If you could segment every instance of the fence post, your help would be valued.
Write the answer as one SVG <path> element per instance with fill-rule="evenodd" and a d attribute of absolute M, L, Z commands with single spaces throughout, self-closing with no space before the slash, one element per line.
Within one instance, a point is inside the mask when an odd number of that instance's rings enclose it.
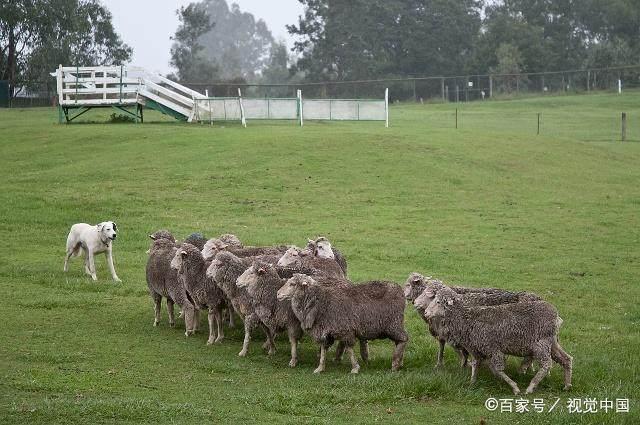
<path fill-rule="evenodd" d="M 460 85 L 456 84 L 456 103 L 460 102 L 459 101 L 459 86 Z"/>
<path fill-rule="evenodd" d="M 539 113 L 537 113 L 537 135 L 541 134 L 540 133 L 540 120 L 541 114 Z"/>
<path fill-rule="evenodd" d="M 414 102 L 417 102 L 416 87 L 416 81 L 417 80 L 413 79 L 413 85 L 412 83 L 413 91 L 413 98 Z"/>
<path fill-rule="evenodd" d="M 587 70 L 587 90 L 589 93 L 590 89 L 590 74 L 591 76 L 590 70 Z"/>
<path fill-rule="evenodd" d="M 385 128 L 388 128 L 389 126 L 389 89 L 387 88 L 385 88 Z"/>
<path fill-rule="evenodd" d="M 493 79 L 492 75 L 489 75 L 489 97 L 492 98 L 493 96 Z"/>
<path fill-rule="evenodd" d="M 455 111 L 455 128 L 458 129 L 458 108 L 456 108 Z"/>
<path fill-rule="evenodd" d="M 441 94 L 443 102 L 445 101 L 445 80 L 443 76 L 441 79 Z"/>
<path fill-rule="evenodd" d="M 622 112 L 621 121 L 621 141 L 625 142 L 626 138 L 627 118 L 627 114 L 624 112 Z"/>

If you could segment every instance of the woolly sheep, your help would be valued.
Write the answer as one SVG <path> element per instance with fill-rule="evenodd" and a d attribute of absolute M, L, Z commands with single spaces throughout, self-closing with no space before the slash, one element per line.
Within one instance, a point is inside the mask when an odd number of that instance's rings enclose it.
<path fill-rule="evenodd" d="M 312 277 L 296 273 L 278 292 L 278 300 L 291 300 L 291 306 L 305 331 L 321 346 L 319 365 L 313 372 L 318 373 L 325 371 L 326 350 L 337 340 L 344 342 L 352 364 L 351 373 L 358 373 L 360 368 L 353 350 L 356 339 L 366 340 L 390 338 L 396 345 L 393 355 L 392 370 L 397 371 L 402 365 L 405 346 L 408 341 L 408 336 L 404 328 L 404 314 L 405 302 L 401 288 L 391 282 L 372 282 L 364 284 L 331 286 L 319 285 Z"/>
<path fill-rule="evenodd" d="M 308 238 L 308 243 L 306 248 L 312 252 L 314 256 L 324 258 L 335 259 L 340 266 L 342 270 L 345 277 L 347 276 L 347 262 L 345 258 L 342 253 L 331 244 L 327 238 L 321 236 L 313 240 Z"/>
<path fill-rule="evenodd" d="M 295 367 L 297 363 L 297 345 L 302 336 L 302 331 L 299 320 L 293 312 L 290 301 L 277 299 L 278 290 L 285 284 L 285 280 L 281 279 L 273 265 L 261 260 L 257 260 L 237 279 L 236 283 L 239 288 L 246 288 L 247 292 L 251 298 L 256 313 L 260 320 L 269 330 L 268 338 L 274 347 L 273 339 L 277 333 L 286 330 L 289 338 L 291 351 L 290 367 Z"/>
<path fill-rule="evenodd" d="M 443 282 L 414 272 L 410 274 L 405 284 L 404 290 L 405 298 L 414 304 L 415 308 L 427 324 L 430 332 L 439 342 L 436 367 L 442 367 L 445 341 L 440 335 L 438 319 L 427 320 L 424 316 L 424 310 L 435 297 L 436 291 L 444 286 Z M 457 286 L 449 287 L 456 292 L 463 295 L 465 305 L 471 306 L 494 305 L 517 302 L 542 300 L 537 295 L 526 292 L 515 292 L 493 288 L 472 288 Z M 468 354 L 464 348 L 453 346 L 460 359 L 461 366 L 466 366 Z M 532 359 L 526 358 L 521 365 L 521 372 L 525 371 L 531 364 Z"/>
<path fill-rule="evenodd" d="M 177 250 L 173 237 L 167 232 L 168 237 L 160 237 L 157 232 L 150 236 L 155 238 L 149 251 L 146 269 L 146 279 L 149 292 L 154 302 L 154 309 L 155 313 L 154 326 L 158 325 L 160 321 L 161 304 L 163 296 L 167 301 L 167 307 L 169 318 L 169 325 L 173 327 L 175 324 L 173 306 L 175 302 L 182 308 L 185 318 L 185 335 L 189 335 L 193 333 L 197 325 L 197 317 L 194 305 L 190 301 L 187 296 L 183 285 L 178 281 L 176 271 L 170 268 L 170 263 Z"/>
<path fill-rule="evenodd" d="M 248 267 L 250 267 L 256 257 L 239 258 L 232 253 L 227 251 L 221 251 L 215 257 L 208 268 L 206 273 L 208 278 L 212 279 L 224 293 L 227 298 L 231 303 L 234 310 L 240 315 L 244 322 L 244 339 L 242 349 L 238 355 L 242 357 L 247 356 L 252 331 L 256 325 L 260 325 L 264 329 L 267 339 L 265 346 L 269 351 L 270 355 L 274 353 L 274 347 L 270 346 L 269 331 L 260 321 L 254 310 L 251 298 L 247 292 L 246 288 L 237 288 L 236 281 Z"/>
<path fill-rule="evenodd" d="M 564 372 L 564 390 L 571 389 L 572 357 L 563 350 L 558 341 L 558 313 L 554 306 L 544 301 L 535 301 L 512 303 L 489 306 L 465 306 L 462 296 L 446 286 L 438 290 L 434 300 L 426 307 L 425 316 L 430 319 L 439 318 L 444 337 L 451 343 L 462 346 L 471 354 L 473 359 L 471 363 L 472 371 L 471 382 L 475 383 L 477 379 L 477 370 L 480 362 L 488 360 L 491 371 L 510 385 L 515 395 L 520 393 L 517 384 L 504 373 L 505 355 L 512 355 L 522 357 L 532 357 L 540 363 L 540 368 L 534 376 L 524 394 L 531 394 L 549 371 L 554 361 L 562 365 Z"/>
<path fill-rule="evenodd" d="M 223 292 L 211 279 L 206 276 L 206 271 L 210 263 L 204 260 L 199 249 L 191 244 L 183 243 L 177 250 L 171 262 L 171 268 L 175 270 L 179 279 L 185 287 L 187 293 L 193 301 L 197 308 L 201 309 L 208 308 L 209 336 L 207 345 L 219 342 L 224 338 L 224 332 L 222 324 L 222 313 L 227 304 L 226 299 Z M 214 321 L 217 329 L 217 337 L 214 329 Z"/>
<path fill-rule="evenodd" d="M 293 274 L 298 273 L 309 275 L 324 275 L 329 277 L 342 278 L 346 278 L 343 270 L 335 259 L 315 256 L 310 249 L 303 249 L 293 246 L 288 249 L 277 262 L 278 271 L 281 277 L 291 278 Z"/>

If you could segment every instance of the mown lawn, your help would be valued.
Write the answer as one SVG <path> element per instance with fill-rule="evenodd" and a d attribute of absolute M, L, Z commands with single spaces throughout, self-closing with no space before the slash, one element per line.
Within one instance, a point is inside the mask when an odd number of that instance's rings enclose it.
<path fill-rule="evenodd" d="M 380 123 L 307 123 L 303 129 L 290 122 L 250 122 L 246 130 L 235 123 L 213 126 L 180 124 L 149 113 L 145 125 L 103 123 L 110 112 L 84 114 L 85 123 L 58 125 L 55 109 L 0 110 L 0 292 L 4 319 L 0 331 L 0 423 L 256 423 L 260 422 L 343 423 L 530 423 L 640 423 L 638 357 L 640 338 L 640 92 L 621 95 L 564 96 L 459 105 L 459 129 L 455 130 L 455 105 L 393 105 L 389 130 Z M 304 245 L 307 237 L 326 235 L 346 255 L 352 280 L 389 279 L 402 283 L 412 270 L 433 275 L 451 283 L 535 291 L 556 305 L 564 320 L 560 342 L 574 358 L 574 390 L 563 393 L 561 369 L 556 365 L 534 396 L 550 405 L 561 399 L 554 413 L 491 413 L 483 406 L 487 397 L 513 398 L 508 387 L 483 369 L 475 387 L 468 384 L 469 371 L 458 368 L 454 352 L 447 348 L 444 370 L 434 371 L 436 344 L 411 306 L 406 309 L 406 325 L 411 338 L 401 373 L 390 373 L 391 342 L 372 342 L 372 361 L 351 377 L 348 362 L 328 365 L 327 373 L 315 376 L 316 347 L 305 338 L 298 368 L 289 370 L 287 338 L 280 338 L 275 357 L 263 355 L 259 332 L 247 358 L 237 358 L 243 336 L 240 327 L 229 331 L 223 345 L 207 347 L 204 332 L 185 339 L 181 319 L 173 330 L 164 317 L 160 327 L 154 328 L 152 303 L 147 293 L 144 272 L 149 233 L 160 228 L 171 228 L 180 238 L 196 230 L 211 236 L 230 231 L 250 245 L 286 243 Z M 117 221 L 120 234 L 113 250 L 121 285 L 110 281 L 103 257 L 98 257 L 98 283 L 86 278 L 77 259 L 66 276 L 62 271 L 66 233 L 73 222 Z M 568 414 L 566 405 L 568 398 L 630 399 L 630 413 Z M 622 111 L 629 113 L 628 143 L 619 142 L 619 118 Z M 524 389 L 531 376 L 516 376 L 517 359 L 511 359 L 507 371 Z M 542 113 L 542 132 L 537 137 L 537 112 Z"/>

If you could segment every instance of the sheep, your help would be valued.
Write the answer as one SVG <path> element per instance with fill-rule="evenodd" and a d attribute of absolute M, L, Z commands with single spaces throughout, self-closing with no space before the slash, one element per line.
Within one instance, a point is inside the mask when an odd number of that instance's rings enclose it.
<path fill-rule="evenodd" d="M 206 271 L 210 263 L 204 260 L 199 249 L 191 244 L 183 243 L 176 251 L 171 263 L 171 268 L 177 272 L 178 279 L 182 282 L 188 295 L 190 296 L 197 308 L 201 309 L 208 308 L 209 336 L 207 341 L 207 345 L 220 342 L 224 339 L 224 332 L 222 324 L 222 313 L 227 304 L 226 299 L 223 292 L 211 279 L 206 276 Z M 214 321 L 217 328 L 217 337 L 214 331 Z"/>
<path fill-rule="evenodd" d="M 300 273 L 308 275 L 324 275 L 328 277 L 341 278 L 346 277 L 342 268 L 334 258 L 326 258 L 313 255 L 312 251 L 308 249 L 302 249 L 292 246 L 280 257 L 277 263 L 278 271 L 281 277 L 291 278 L 296 273 Z"/>
<path fill-rule="evenodd" d="M 173 306 L 175 302 L 183 309 L 185 320 L 185 335 L 188 336 L 196 330 L 197 324 L 197 317 L 195 307 L 188 298 L 183 285 L 178 281 L 176 272 L 170 266 L 171 261 L 177 250 L 175 246 L 175 241 L 169 232 L 166 232 L 163 237 L 157 232 L 152 235 L 150 235 L 154 240 L 149 251 L 149 255 L 146 266 L 146 279 L 149 292 L 154 302 L 154 309 L 155 313 L 154 326 L 158 325 L 160 321 L 160 317 L 162 297 L 166 297 L 169 320 L 169 324 L 172 328 L 175 324 Z"/>
<path fill-rule="evenodd" d="M 239 257 L 244 257 L 266 255 L 281 255 L 289 248 L 285 246 L 278 246 L 256 247 L 251 246 L 247 247 L 243 246 L 235 236 L 231 235 L 222 235 L 221 237 L 208 240 L 203 249 L 202 250 L 202 256 L 206 259 L 210 260 L 214 258 L 217 253 L 221 251 L 228 251 L 232 252 Z"/>
<path fill-rule="evenodd" d="M 414 304 L 418 312 L 427 324 L 430 332 L 439 342 L 439 348 L 437 354 L 436 368 L 442 367 L 445 341 L 440 335 L 438 320 L 427 320 L 424 316 L 424 310 L 435 297 L 435 292 L 444 285 L 441 281 L 430 277 L 426 277 L 414 272 L 410 274 L 405 284 L 404 290 L 405 298 Z M 458 286 L 450 286 L 457 293 L 462 294 L 465 304 L 471 306 L 493 305 L 517 302 L 542 300 L 537 295 L 526 292 L 515 292 L 493 288 L 470 288 Z M 462 367 L 467 366 L 468 354 L 464 348 L 453 346 L 459 357 Z M 526 358 L 521 365 L 521 372 L 525 372 L 531 364 L 532 359 Z M 420 299 L 420 303 L 415 302 Z"/>
<path fill-rule="evenodd" d="M 563 350 L 558 341 L 559 319 L 558 313 L 554 306 L 544 301 L 530 301 L 487 306 L 465 306 L 463 296 L 445 286 L 438 290 L 432 302 L 426 307 L 425 316 L 430 319 L 436 318 L 440 320 L 441 329 L 446 340 L 454 344 L 462 346 L 472 355 L 471 368 L 472 366 L 471 383 L 476 383 L 479 363 L 484 360 L 488 360 L 491 371 L 510 385 L 515 395 L 520 393 L 517 384 L 504 373 L 505 355 L 512 355 L 522 357 L 532 357 L 539 362 L 540 368 L 534 376 L 524 394 L 531 394 L 550 369 L 554 360 L 564 368 L 564 390 L 571 389 L 572 357 Z"/>
<path fill-rule="evenodd" d="M 273 354 L 275 348 L 270 345 L 269 331 L 260 321 L 254 310 L 251 299 L 245 288 L 237 288 L 236 281 L 248 267 L 250 267 L 256 257 L 239 258 L 232 253 L 227 251 L 221 251 L 215 257 L 208 268 L 206 273 L 207 277 L 213 280 L 223 292 L 232 305 L 233 309 L 239 314 L 244 321 L 244 328 L 245 332 L 242 350 L 237 354 L 242 357 L 247 355 L 252 330 L 258 325 L 262 326 L 267 336 L 267 341 L 264 346 L 269 349 L 269 354 Z"/>
<path fill-rule="evenodd" d="M 303 334 L 299 320 L 293 312 L 290 300 L 279 300 L 277 296 L 278 291 L 286 282 L 278 276 L 275 266 L 262 260 L 257 260 L 235 281 L 238 288 L 245 288 L 251 298 L 255 313 L 263 324 L 268 328 L 269 332 L 267 336 L 272 347 L 276 347 L 272 340 L 279 331 L 287 330 L 291 350 L 289 366 L 294 368 L 297 364 L 297 345 Z"/>
<path fill-rule="evenodd" d="M 321 236 L 313 240 L 308 238 L 308 242 L 306 249 L 310 250 L 313 254 L 313 255 L 317 257 L 335 259 L 340 266 L 342 270 L 345 277 L 347 276 L 347 262 L 344 256 L 339 250 L 332 246 L 328 239 L 322 236 Z"/>
<path fill-rule="evenodd" d="M 281 287 L 277 296 L 279 300 L 290 300 L 292 309 L 305 331 L 320 345 L 320 363 L 313 373 L 319 373 L 325 370 L 326 351 L 336 340 L 344 342 L 352 364 L 351 373 L 358 373 L 360 368 L 353 351 L 356 339 L 367 340 L 385 338 L 391 339 L 395 344 L 392 362 L 392 370 L 396 371 L 402 366 L 405 347 L 409 339 L 404 327 L 404 314 L 405 302 L 401 288 L 394 283 L 377 281 L 356 285 L 344 285 L 328 286 L 318 284 L 314 278 L 297 273 Z"/>

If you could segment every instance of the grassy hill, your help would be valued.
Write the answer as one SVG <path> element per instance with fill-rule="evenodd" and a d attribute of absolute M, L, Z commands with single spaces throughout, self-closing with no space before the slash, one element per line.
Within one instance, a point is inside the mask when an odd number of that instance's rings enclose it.
<path fill-rule="evenodd" d="M 640 315 L 640 92 L 621 95 L 562 96 L 453 105 L 393 105 L 389 130 L 380 123 L 306 123 L 303 129 L 290 122 L 250 122 L 246 130 L 234 122 L 213 126 L 180 124 L 149 112 L 145 125 L 105 123 L 110 112 L 91 112 L 75 125 L 57 125 L 55 109 L 0 110 L 0 236 L 1 240 L 0 285 L 4 322 L 0 329 L 0 423 L 193 423 L 197 422 L 412 423 L 514 423 L 638 423 Z M 411 271 L 434 275 L 450 283 L 534 291 L 557 306 L 564 321 L 560 336 L 563 346 L 574 358 L 574 391 L 563 393 L 561 369 L 556 365 L 534 395 L 550 405 L 561 398 L 554 413 L 490 413 L 483 405 L 488 397 L 513 398 L 508 387 L 483 368 L 477 385 L 468 385 L 469 371 L 459 368 L 453 351 L 447 348 L 444 370 L 433 371 L 437 345 L 411 305 L 406 308 L 406 326 L 411 337 L 402 372 L 390 373 L 392 343 L 385 341 L 371 343 L 372 361 L 351 377 L 348 362 L 328 365 L 326 374 L 314 376 L 317 348 L 307 337 L 301 346 L 299 367 L 289 370 L 287 338 L 279 338 L 276 356 L 263 355 L 259 331 L 247 358 L 238 358 L 243 330 L 229 330 L 223 344 L 207 348 L 205 332 L 185 339 L 181 319 L 175 329 L 168 327 L 164 310 L 161 326 L 153 328 L 153 310 L 144 275 L 149 232 L 167 227 L 181 238 L 197 230 L 211 237 L 229 231 L 249 245 L 305 244 L 307 236 L 325 235 L 346 255 L 352 280 L 389 279 L 402 283 Z M 97 258 L 98 283 L 84 277 L 80 260 L 73 261 L 68 275 L 62 272 L 66 233 L 73 222 L 117 221 L 120 233 L 113 252 L 122 284 L 111 283 L 103 257 Z M 568 414 L 566 405 L 568 398 L 631 399 L 630 413 Z M 620 142 L 620 112 L 629 113 L 628 142 Z M 524 388 L 532 376 L 516 376 L 517 359 L 510 359 L 507 371 Z M 537 112 L 542 114 L 541 135 L 537 135 Z"/>

